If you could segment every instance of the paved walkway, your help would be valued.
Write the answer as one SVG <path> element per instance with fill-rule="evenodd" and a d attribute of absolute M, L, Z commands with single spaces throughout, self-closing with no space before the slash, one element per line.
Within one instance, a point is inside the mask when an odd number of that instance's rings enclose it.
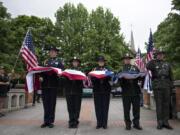
<path fill-rule="evenodd" d="M 4 117 L 0 119 L 0 135 L 126 135 L 180 135 L 180 121 L 169 121 L 174 128 L 173 132 L 165 129 L 161 130 L 163 131 L 156 130 L 156 124 L 155 111 L 145 109 L 141 109 L 141 124 L 143 127 L 143 131 L 138 131 L 134 129 L 130 131 L 126 131 L 124 128 L 123 115 L 123 111 L 121 98 L 117 98 L 115 99 L 111 99 L 110 109 L 109 114 L 109 125 L 108 123 L 109 128 L 107 130 L 101 129 L 95 129 L 96 123 L 94 108 L 94 104 L 92 99 L 83 99 L 81 112 L 80 119 L 80 124 L 78 129 L 68 129 L 68 115 L 67 110 L 66 103 L 65 99 L 58 99 L 57 103 L 55 128 L 51 129 L 47 128 L 41 130 L 40 126 L 42 122 L 43 114 L 43 109 L 42 104 L 38 104 L 34 107 L 32 107 L 18 111 L 16 111 L 9 113 Z"/>

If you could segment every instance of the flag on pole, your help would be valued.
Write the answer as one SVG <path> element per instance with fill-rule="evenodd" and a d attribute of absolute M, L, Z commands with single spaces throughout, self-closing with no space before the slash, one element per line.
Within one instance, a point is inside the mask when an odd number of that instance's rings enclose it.
<path fill-rule="evenodd" d="M 30 30 L 29 28 L 24 39 L 22 46 L 20 50 L 21 55 L 26 65 L 27 71 L 29 71 L 33 68 L 38 66 L 38 62 L 37 58 L 35 54 L 34 43 L 33 45 L 32 35 Z M 32 83 L 36 83 L 38 82 L 34 82 L 38 80 L 39 79 L 35 79 L 32 75 Z M 26 83 L 25 86 L 26 84 L 25 90 L 28 91 L 28 85 L 29 81 L 28 83 L 26 79 Z M 33 89 L 34 91 L 34 88 Z"/>
<path fill-rule="evenodd" d="M 27 31 L 27 32 L 25 37 L 20 51 L 21 53 L 21 55 L 25 62 L 27 69 L 27 71 L 29 71 L 34 67 L 38 66 L 38 62 L 37 57 L 36 57 L 33 43 L 32 36 L 30 29 Z"/>
<path fill-rule="evenodd" d="M 153 41 L 152 31 L 150 29 L 150 34 L 147 48 L 146 63 L 146 64 L 153 59 L 154 46 Z M 148 93 L 152 93 L 152 82 L 151 78 L 152 76 L 150 71 L 148 70 L 147 69 L 147 74 L 145 78 L 144 87 L 142 87 L 146 90 L 147 90 Z"/>
<path fill-rule="evenodd" d="M 148 43 L 147 48 L 146 62 L 147 63 L 153 59 L 154 46 L 153 41 L 152 31 L 150 29 L 150 34 Z"/>
<path fill-rule="evenodd" d="M 142 56 L 141 55 L 141 51 L 138 47 L 138 51 L 136 55 L 135 64 L 139 69 L 140 71 L 144 71 L 145 67 Z"/>

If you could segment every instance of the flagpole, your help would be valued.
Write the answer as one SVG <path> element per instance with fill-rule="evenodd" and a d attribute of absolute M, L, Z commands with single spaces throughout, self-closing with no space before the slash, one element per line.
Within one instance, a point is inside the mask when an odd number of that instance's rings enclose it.
<path fill-rule="evenodd" d="M 18 54 L 14 65 L 11 72 L 14 73 L 14 70 L 16 66 L 21 52 L 21 48 L 22 48 L 24 42 L 24 39 Z M 26 37 L 29 32 L 32 29 L 32 27 L 28 27 L 28 30 L 25 37 Z M 25 38 L 24 38 L 25 39 Z"/>

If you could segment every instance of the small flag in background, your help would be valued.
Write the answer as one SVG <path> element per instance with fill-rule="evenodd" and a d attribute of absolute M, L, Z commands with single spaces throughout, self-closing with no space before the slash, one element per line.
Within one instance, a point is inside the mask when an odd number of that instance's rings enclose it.
<path fill-rule="evenodd" d="M 147 63 L 153 59 L 154 46 L 153 41 L 152 31 L 150 29 L 150 34 L 147 48 L 146 62 Z"/>
<path fill-rule="evenodd" d="M 38 66 L 38 62 L 37 58 L 35 54 L 34 46 L 33 44 L 32 35 L 29 29 L 28 32 L 27 32 L 23 42 L 23 44 L 20 51 L 21 53 L 21 55 L 24 60 L 28 71 L 29 71 L 33 68 Z"/>
<path fill-rule="evenodd" d="M 140 71 L 144 71 L 145 67 L 142 56 L 141 55 L 141 51 L 138 47 L 138 51 L 136 55 L 135 64 L 139 69 Z"/>
<path fill-rule="evenodd" d="M 147 51 L 146 60 L 146 64 L 153 59 L 153 53 L 155 49 L 154 48 L 153 39 L 152 32 L 150 29 L 149 43 L 148 41 Z M 146 90 L 147 90 L 148 93 L 152 93 L 152 84 L 151 73 L 148 69 L 147 74 L 145 78 L 144 87 L 142 87 Z"/>

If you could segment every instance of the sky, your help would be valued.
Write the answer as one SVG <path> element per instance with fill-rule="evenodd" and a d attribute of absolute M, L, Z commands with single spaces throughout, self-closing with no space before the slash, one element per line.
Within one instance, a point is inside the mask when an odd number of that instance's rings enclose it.
<path fill-rule="evenodd" d="M 138 46 L 143 52 L 147 51 L 145 49 L 145 45 L 144 43 L 148 41 L 150 31 L 150 27 L 154 33 L 157 29 L 157 26 L 166 18 L 168 14 L 171 10 L 172 5 L 171 4 L 171 0 L 0 0 L 1 1 L 3 2 L 5 7 L 7 7 L 9 13 L 11 13 L 12 17 L 15 17 L 19 15 L 34 15 L 40 17 L 48 17 L 54 22 L 56 21 L 54 15 L 58 8 L 63 6 L 64 4 L 68 2 L 72 3 L 76 5 L 79 3 L 81 3 L 87 8 L 89 12 L 93 9 L 95 9 L 99 6 L 101 6 L 105 8 L 110 9 L 114 16 L 118 17 L 120 21 L 121 25 L 121 32 L 124 36 L 126 42 L 129 42 L 131 29 L 133 30 L 135 46 L 136 50 L 137 50 Z"/>

